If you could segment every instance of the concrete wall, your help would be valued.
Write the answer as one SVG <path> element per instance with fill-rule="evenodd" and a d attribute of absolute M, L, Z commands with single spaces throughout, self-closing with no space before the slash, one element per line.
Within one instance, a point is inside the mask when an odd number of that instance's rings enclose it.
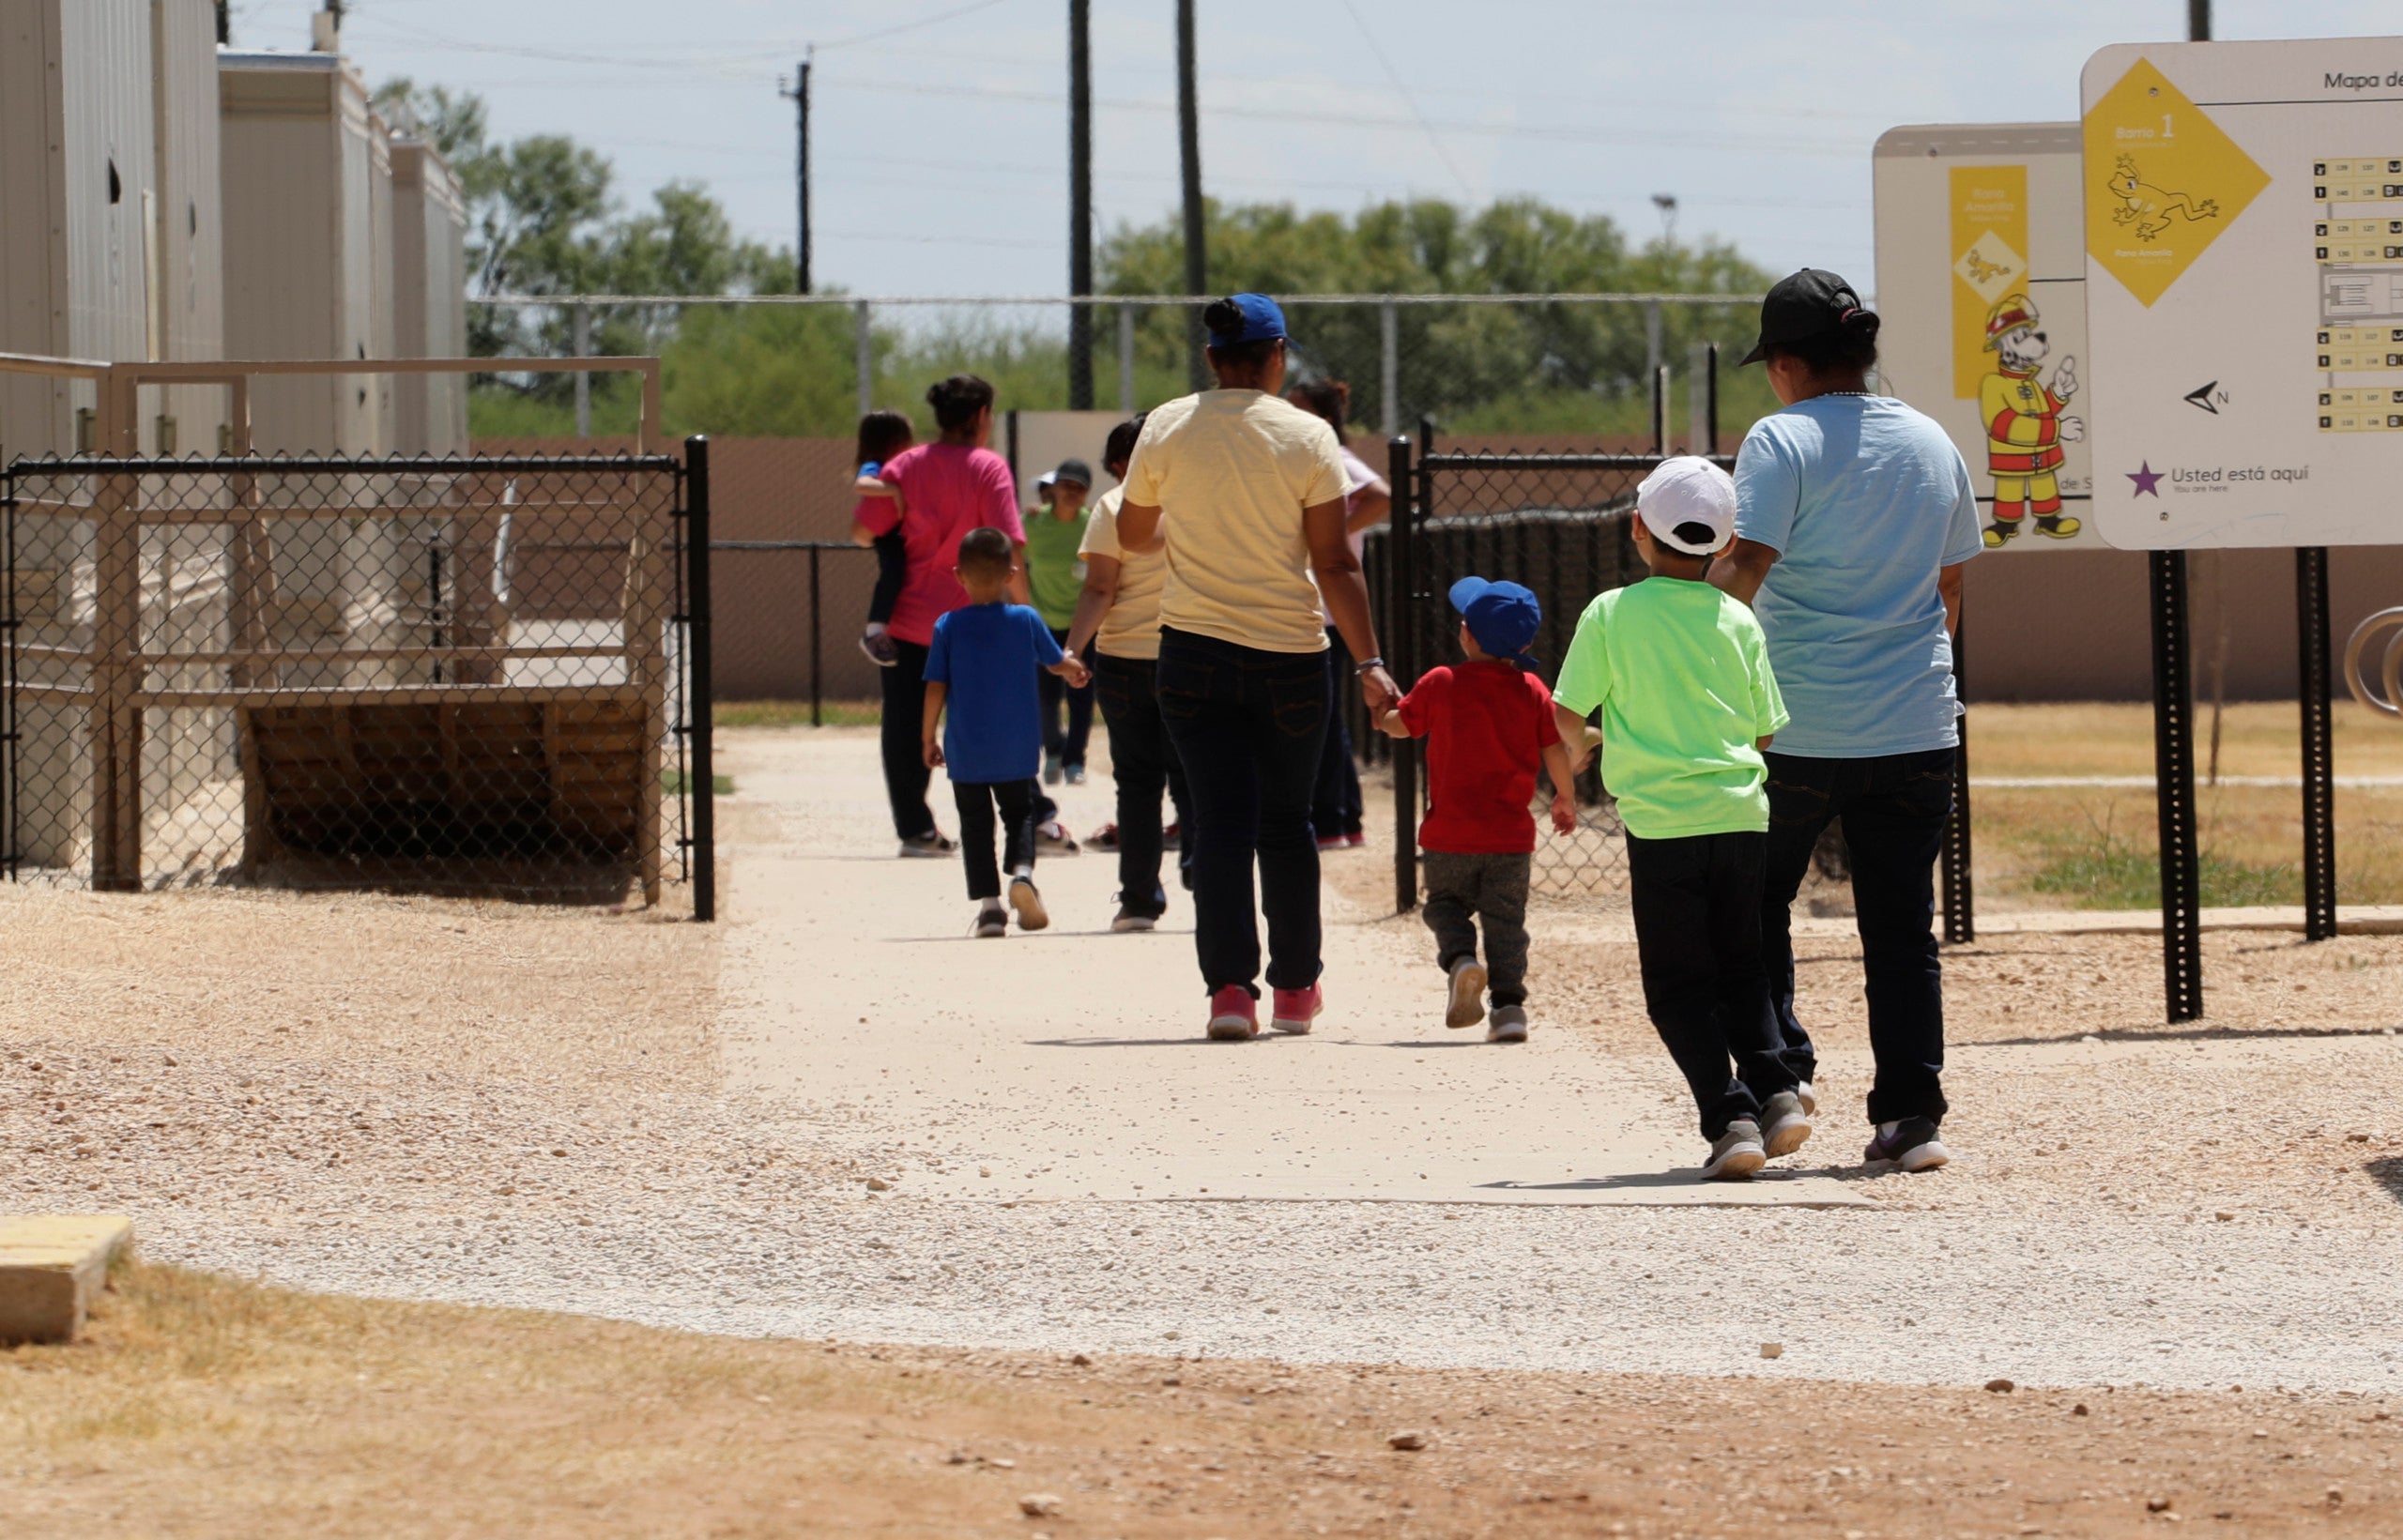
<path fill-rule="evenodd" d="M 2150 700 L 2151 694 L 2150 595 L 2147 555 L 2135 552 L 2018 553 L 1971 561 L 1966 576 L 1965 657 L 1968 697 L 1974 700 Z M 2287 550 L 2196 552 L 2188 556 L 2196 697 L 2211 699 L 2219 661 L 2224 655 L 2226 697 L 2234 700 L 2295 698 L 2297 648 L 2293 554 Z M 2354 547 L 2331 550 L 2332 653 L 2340 665 L 2345 638 L 2360 620 L 2377 610 L 2403 602 L 2403 547 Z"/>

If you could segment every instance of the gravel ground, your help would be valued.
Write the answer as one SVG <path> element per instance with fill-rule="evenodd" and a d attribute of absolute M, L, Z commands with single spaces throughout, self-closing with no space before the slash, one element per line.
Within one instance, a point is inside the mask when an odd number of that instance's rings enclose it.
<path fill-rule="evenodd" d="M 310 1287 L 397 1297 L 554 1307 L 710 1331 L 1047 1349 L 1857 1380 L 2394 1391 L 2403 1341 L 2390 1306 L 2403 1251 L 2403 1045 L 2391 1036 L 2403 941 L 2358 939 L 2311 949 L 2258 935 L 2211 938 L 2212 1021 L 2174 1034 L 2152 1025 L 2158 958 L 2142 938 L 2013 938 L 1953 958 L 1957 1164 L 1924 1179 L 1868 1175 L 1847 1165 L 1867 1058 L 1848 1016 L 1858 972 L 1841 938 L 1815 946 L 1803 986 L 1830 1044 L 1824 1158 L 1879 1204 L 1844 1212 L 1440 1207 L 1405 1204 L 964 1204 L 869 1194 L 860 1181 L 911 1131 L 852 1127 L 792 1101 L 725 1094 L 713 1031 L 718 938 L 705 928 L 658 919 L 409 899 L 242 893 L 108 897 L 39 892 L 0 892 L 11 947 L 0 1003 L 0 1144 L 22 1156 L 0 1182 L 7 1207 L 130 1210 L 150 1257 Z M 1662 1069 L 1634 1000 L 1632 951 L 1569 914 L 1547 919 L 1537 963 L 1547 999 L 1650 1086 Z"/>

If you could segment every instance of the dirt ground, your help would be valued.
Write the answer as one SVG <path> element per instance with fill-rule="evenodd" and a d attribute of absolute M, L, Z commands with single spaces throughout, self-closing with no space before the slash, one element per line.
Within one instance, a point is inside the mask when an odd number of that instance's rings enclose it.
<path fill-rule="evenodd" d="M 298 1536 L 326 1534 L 1082 1536 L 1700 1536 L 1764 1532 L 1835 1537 L 2138 1534 L 2168 1520 L 2243 1536 L 2391 1534 L 2399 1426 L 2381 1401 L 2287 1396 L 2256 1386 L 2215 1394 L 1937 1389 L 1116 1358 L 1084 1359 L 709 1338 L 562 1317 L 302 1295 L 140 1265 L 102 1304 L 86 1344 L 0 1351 L 0 1500 L 11 1535 Z"/>
<path fill-rule="evenodd" d="M 1777 1526 L 1817 1536 L 2115 1535 L 2174 1521 L 2242 1535 L 2392 1533 L 2396 1426 L 2386 1401 L 2246 1386 L 2210 1394 L 1427 1370 L 936 1350 L 710 1337 L 564 1317 L 291 1294 L 162 1267 L 137 1267 L 84 1347 L 0 1351 L 0 1532 L 1052 1535 L 1720 1535 Z M 736 1215 L 772 1193 L 841 1174 L 807 1118 L 725 1094 L 717 933 L 666 917 L 360 895 L 0 892 L 0 1206 L 123 1208 L 395 1258 L 447 1286 L 456 1244 L 428 1237 L 465 1217 L 489 1232 L 675 1208 Z M 2205 938 L 2206 1019 L 2164 1028 L 2155 937 L 2005 935 L 1946 952 L 1954 1166 L 1924 1180 L 1858 1171 L 1859 1107 L 1868 1071 L 1856 942 L 1840 923 L 1812 932 L 1801 953 L 1802 1008 L 1828 1050 L 1813 1159 L 1895 1211 L 2259 1227 L 2304 1271 L 2317 1254 L 2397 1235 L 2403 1212 L 2403 938 L 2225 932 Z M 1539 1030 L 1574 1029 L 1611 1054 L 1658 1060 L 1621 916 L 1599 903 L 1540 907 L 1532 978 Z M 1365 912 L 1391 892 L 1389 845 L 1327 862 Z M 1048 1492 L 1060 1511 L 1029 1517 L 1018 1501 Z"/>

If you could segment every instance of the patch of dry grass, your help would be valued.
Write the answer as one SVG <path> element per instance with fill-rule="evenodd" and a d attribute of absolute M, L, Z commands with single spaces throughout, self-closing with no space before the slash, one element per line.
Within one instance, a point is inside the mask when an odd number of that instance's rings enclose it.
<path fill-rule="evenodd" d="M 319 1297 L 139 1264 L 101 1304 L 86 1344 L 0 1352 L 0 1504 L 12 1536 L 632 1535 L 1162 1536 L 1276 1534 L 1654 1537 L 1801 1525 L 1798 1532 L 1885 1537 L 1946 1532 L 2118 1536 L 2155 1532 L 2160 1509 L 2251 1536 L 2381 1534 L 2389 1527 L 2398 1425 L 2368 1399 L 2107 1391 L 1990 1393 L 1968 1389 L 1114 1359 L 1101 1360 L 712 1338 L 564 1317 Z M 1386 1436 L 1405 1427 L 1424 1433 L 1424 1451 L 1395 1452 Z M 1059 1511 L 1031 1519 L 1020 1498 L 1055 1495 Z"/>

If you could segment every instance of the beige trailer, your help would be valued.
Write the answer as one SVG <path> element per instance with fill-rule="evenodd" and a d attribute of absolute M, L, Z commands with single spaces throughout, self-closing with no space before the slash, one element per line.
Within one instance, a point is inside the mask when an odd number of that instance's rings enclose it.
<path fill-rule="evenodd" d="M 214 7 L 207 0 L 0 0 L 0 353 L 119 362 L 210 360 L 222 357 L 222 272 Z M 0 367 L 0 455 L 66 454 L 108 444 L 139 452 L 216 451 L 224 445 L 228 392 L 210 386 L 153 391 L 118 422 L 96 370 Z M 140 557 L 139 604 L 144 633 L 196 648 L 222 635 L 226 620 L 225 544 L 212 531 L 160 531 Z M 32 529 L 18 553 L 17 595 L 29 637 L 89 630 L 94 572 L 69 531 L 53 523 Z M 233 749 L 223 714 L 179 713 L 161 721 L 150 743 L 164 797 L 188 795 Z M 18 738 L 19 772 L 41 806 L 40 787 L 67 776 L 90 747 L 81 717 L 29 723 Z M 30 849 L 46 859 L 70 855 L 83 836 L 80 822 L 61 816 L 22 831 Z"/>
<path fill-rule="evenodd" d="M 0 353 L 112 361 L 214 359 L 223 357 L 223 265 L 214 9 L 209 0 L 0 0 Z M 0 374 L 0 450 L 11 455 L 73 452 L 96 445 L 99 401 L 85 381 Z M 222 390 L 178 390 L 146 403 L 137 435 L 143 452 L 219 451 L 226 418 Z"/>
<path fill-rule="evenodd" d="M 391 145 L 394 357 L 414 358 L 461 357 L 467 354 L 465 237 L 467 220 L 464 197 L 456 175 L 431 144 L 406 133 Z M 467 376 L 426 374 L 394 377 L 394 449 L 401 453 L 444 455 L 468 453 Z"/>
<path fill-rule="evenodd" d="M 219 52 L 225 221 L 225 347 L 243 359 L 378 359 L 392 357 L 390 268 L 390 141 L 360 76 L 334 53 Z M 251 445 L 260 453 L 373 455 L 390 449 L 393 391 L 388 375 L 365 374 L 262 378 L 251 400 Z"/>

